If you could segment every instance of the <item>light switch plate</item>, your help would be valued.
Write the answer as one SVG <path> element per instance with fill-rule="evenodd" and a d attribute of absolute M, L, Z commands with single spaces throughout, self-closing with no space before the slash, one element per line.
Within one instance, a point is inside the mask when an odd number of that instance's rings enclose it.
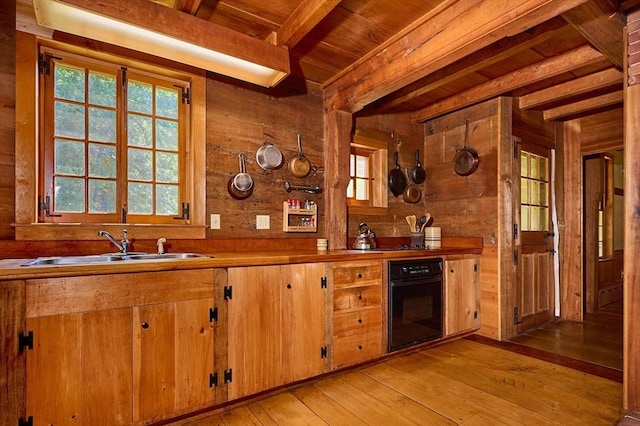
<path fill-rule="evenodd" d="M 270 229 L 270 216 L 268 215 L 256 215 L 256 229 Z"/>
<path fill-rule="evenodd" d="M 211 214 L 210 217 L 210 228 L 213 229 L 221 229 L 220 216 L 220 214 Z"/>

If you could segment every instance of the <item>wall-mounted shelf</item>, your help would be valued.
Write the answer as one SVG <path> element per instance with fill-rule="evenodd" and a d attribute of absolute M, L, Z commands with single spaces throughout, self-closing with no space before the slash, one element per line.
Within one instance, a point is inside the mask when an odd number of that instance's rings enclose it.
<path fill-rule="evenodd" d="M 317 232 L 317 204 L 313 204 L 310 208 L 300 208 L 290 207 L 287 201 L 283 201 L 283 232 Z"/>

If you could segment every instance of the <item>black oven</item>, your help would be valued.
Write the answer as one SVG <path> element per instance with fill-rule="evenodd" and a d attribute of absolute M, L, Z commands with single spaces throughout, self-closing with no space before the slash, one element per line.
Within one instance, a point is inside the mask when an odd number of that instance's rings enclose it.
<path fill-rule="evenodd" d="M 389 287 L 388 348 L 389 352 L 442 337 L 443 333 L 443 287 L 442 280 L 443 262 L 441 258 L 395 261 L 389 261 L 388 266 Z"/>

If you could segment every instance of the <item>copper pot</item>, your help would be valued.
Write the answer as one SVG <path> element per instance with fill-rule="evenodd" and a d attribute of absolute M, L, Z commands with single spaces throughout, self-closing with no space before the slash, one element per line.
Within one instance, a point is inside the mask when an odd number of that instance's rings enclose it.
<path fill-rule="evenodd" d="M 289 170 L 291 174 L 295 177 L 301 178 L 306 177 L 310 173 L 311 169 L 311 165 L 309 160 L 305 156 L 302 150 L 301 145 L 301 137 L 298 133 L 298 154 L 292 158 L 289 162 Z"/>

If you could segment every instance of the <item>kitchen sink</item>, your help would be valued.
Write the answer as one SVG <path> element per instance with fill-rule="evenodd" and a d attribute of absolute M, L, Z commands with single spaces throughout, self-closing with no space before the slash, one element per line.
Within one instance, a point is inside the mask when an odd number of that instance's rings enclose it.
<path fill-rule="evenodd" d="M 147 253 L 137 253 L 124 254 L 118 253 L 98 255 L 71 256 L 51 257 L 39 257 L 23 263 L 21 266 L 63 265 L 69 265 L 92 264 L 118 262 L 141 261 L 168 260 L 190 259 L 197 258 L 208 258 L 209 256 L 193 253 L 165 253 L 161 254 Z"/>

